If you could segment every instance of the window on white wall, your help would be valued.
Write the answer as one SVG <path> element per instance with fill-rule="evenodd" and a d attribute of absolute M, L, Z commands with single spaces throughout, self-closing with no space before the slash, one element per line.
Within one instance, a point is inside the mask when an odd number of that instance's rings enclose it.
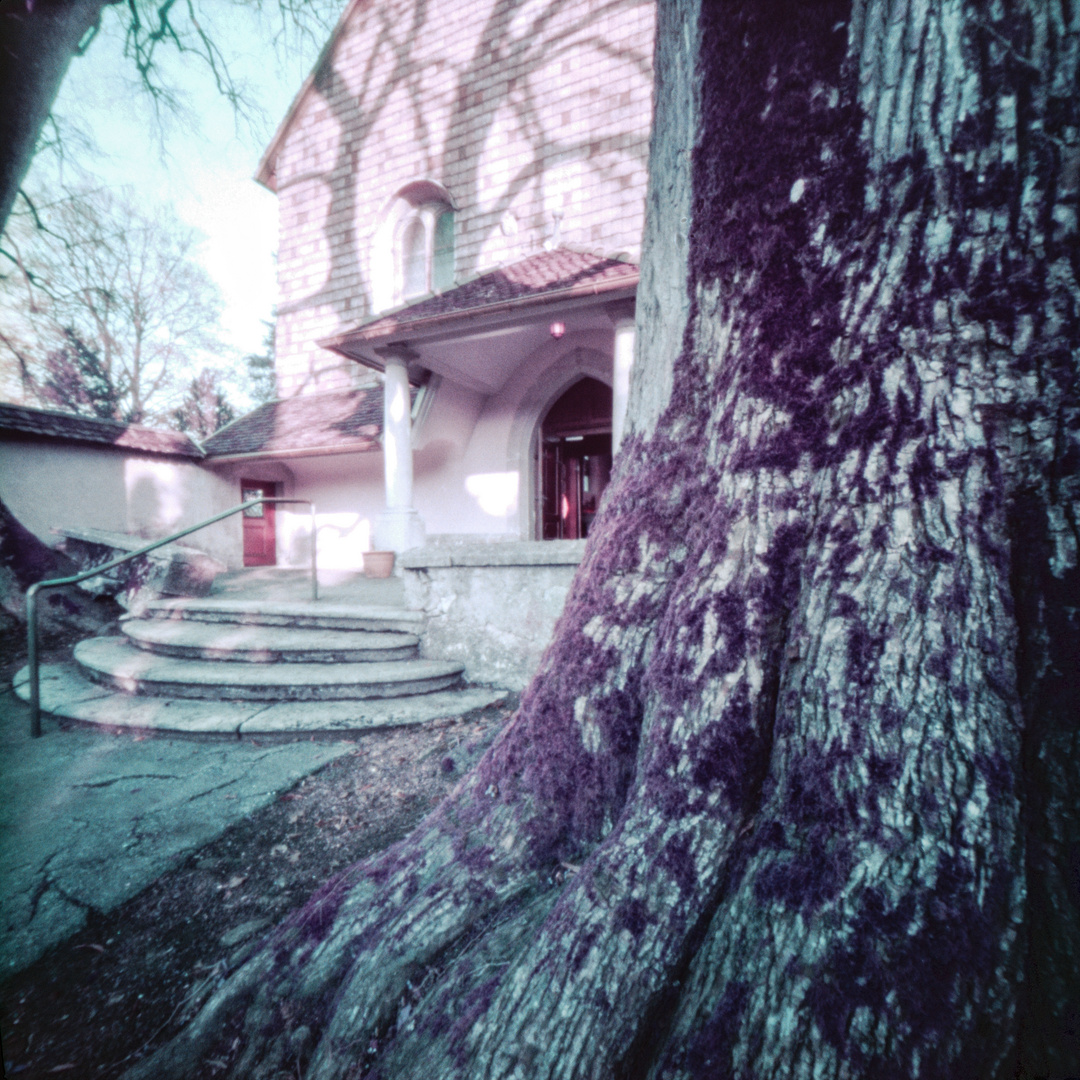
<path fill-rule="evenodd" d="M 402 302 L 451 287 L 453 282 L 454 234 L 454 215 L 452 209 L 444 203 L 436 202 L 413 207 L 399 221 L 395 251 L 397 299 Z"/>
<path fill-rule="evenodd" d="M 455 214 L 448 192 L 440 185 L 430 181 L 418 181 L 401 189 L 390 200 L 370 241 L 370 271 L 372 311 L 379 312 L 426 295 L 452 288 L 454 284 Z"/>

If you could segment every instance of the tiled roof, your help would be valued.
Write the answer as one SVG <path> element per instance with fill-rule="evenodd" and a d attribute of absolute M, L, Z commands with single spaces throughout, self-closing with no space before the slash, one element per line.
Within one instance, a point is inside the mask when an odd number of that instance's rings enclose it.
<path fill-rule="evenodd" d="M 20 433 L 43 438 L 94 443 L 158 454 L 196 458 L 204 457 L 201 448 L 187 434 L 160 430 L 104 419 L 86 417 L 57 411 L 0 403 L 0 431 Z"/>
<path fill-rule="evenodd" d="M 340 337 L 358 340 L 378 340 L 429 322 L 439 322 L 507 305 L 524 306 L 564 297 L 596 294 L 637 286 L 640 270 L 636 264 L 589 253 L 577 252 L 561 248 L 550 252 L 543 252 L 486 274 L 453 289 L 417 302 L 386 315 L 376 317 Z"/>
<path fill-rule="evenodd" d="M 242 454 L 272 454 L 330 452 L 362 452 L 379 449 L 378 439 L 382 422 L 382 395 L 379 387 L 304 395 L 265 404 L 218 431 L 205 442 L 207 457 L 218 457 Z"/>

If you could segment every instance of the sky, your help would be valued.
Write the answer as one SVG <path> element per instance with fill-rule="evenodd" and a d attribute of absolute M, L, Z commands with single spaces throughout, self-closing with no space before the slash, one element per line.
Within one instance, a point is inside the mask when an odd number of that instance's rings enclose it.
<path fill-rule="evenodd" d="M 274 258 L 277 241 L 277 198 L 252 179 L 261 156 L 312 66 L 326 35 L 302 37 L 289 25 L 275 46 L 274 37 L 282 32 L 281 16 L 272 2 L 264 11 L 229 0 L 204 0 L 198 7 L 200 19 L 222 51 L 235 78 L 244 81 L 255 107 L 249 116 L 238 118 L 231 104 L 220 94 L 206 65 L 193 57 L 179 57 L 173 49 L 162 53 L 161 76 L 181 96 L 181 112 L 156 115 L 150 96 L 139 86 L 134 64 L 123 56 L 122 5 L 106 7 L 101 30 L 84 55 L 73 59 L 53 111 L 65 122 L 90 135 L 92 149 L 70 140 L 74 165 L 111 185 L 128 185 L 149 204 L 169 203 L 180 219 L 204 236 L 197 258 L 221 289 L 225 307 L 222 323 L 224 341 L 242 354 L 261 351 L 276 292 Z M 27 181 L 48 184 L 46 172 L 53 164 L 35 164 Z"/>

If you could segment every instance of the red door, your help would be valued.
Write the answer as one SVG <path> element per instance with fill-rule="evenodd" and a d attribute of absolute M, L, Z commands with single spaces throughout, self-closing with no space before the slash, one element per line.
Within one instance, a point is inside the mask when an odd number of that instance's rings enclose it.
<path fill-rule="evenodd" d="M 243 566 L 276 566 L 275 504 L 265 503 L 243 511 Z M 242 501 L 246 502 L 260 496 L 274 496 L 277 492 L 277 484 L 241 479 Z"/>

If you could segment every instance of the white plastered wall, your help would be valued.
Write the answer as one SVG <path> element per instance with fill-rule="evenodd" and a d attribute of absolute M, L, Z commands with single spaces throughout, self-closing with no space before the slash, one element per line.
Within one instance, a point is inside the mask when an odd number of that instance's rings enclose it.
<path fill-rule="evenodd" d="M 114 448 L 56 442 L 5 440 L 0 441 L 0 497 L 19 521 L 45 542 L 54 546 L 59 539 L 53 529 L 91 529 L 132 534 L 153 540 L 184 528 L 233 505 L 232 491 L 221 479 L 194 462 Z M 225 520 L 189 536 L 182 543 L 198 548 L 232 567 L 242 564 L 242 551 L 239 518 Z"/>
<path fill-rule="evenodd" d="M 428 535 L 463 534 L 511 539 L 534 538 L 536 443 L 538 426 L 549 408 L 568 387 L 585 375 L 611 385 L 613 331 L 583 331 L 547 342 L 526 358 L 498 393 L 482 398 L 443 379 L 423 433 L 416 440 L 414 502 L 425 522 Z"/>
<path fill-rule="evenodd" d="M 291 481 L 284 493 L 313 500 L 316 509 L 318 538 L 317 556 L 320 569 L 361 570 L 363 553 L 371 549 L 371 531 L 375 517 L 384 505 L 382 454 L 376 452 L 296 458 L 289 462 Z M 310 511 L 306 506 L 298 505 L 279 509 L 278 526 L 278 565 L 307 568 L 310 558 Z"/>

